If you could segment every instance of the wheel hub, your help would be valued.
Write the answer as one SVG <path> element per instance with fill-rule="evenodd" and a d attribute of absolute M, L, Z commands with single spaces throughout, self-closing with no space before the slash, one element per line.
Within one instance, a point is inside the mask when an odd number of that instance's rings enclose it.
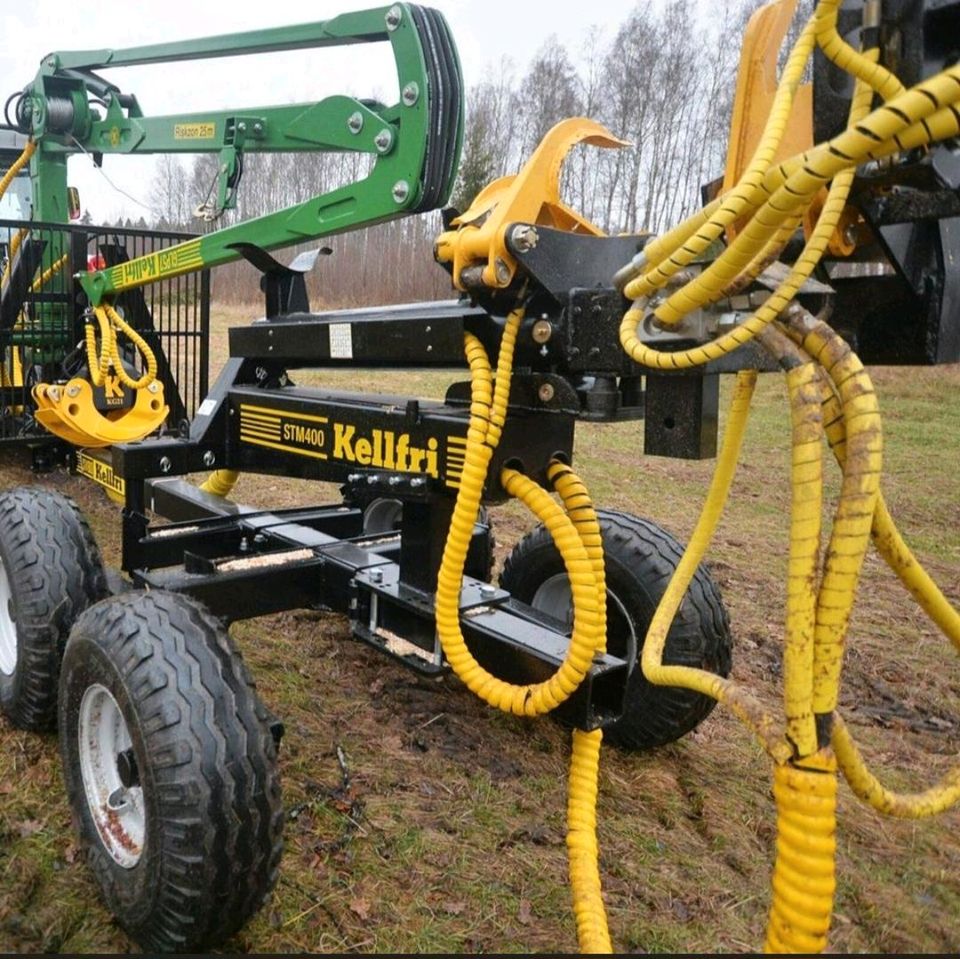
<path fill-rule="evenodd" d="M 17 664 L 17 654 L 18 646 L 16 625 L 12 615 L 12 592 L 7 572 L 4 566 L 0 562 L 0 673 L 9 676 L 13 675 Z"/>
<path fill-rule="evenodd" d="M 146 821 L 143 791 L 129 729 L 117 702 L 109 690 L 99 684 L 92 684 L 84 693 L 80 706 L 78 729 L 81 776 L 90 813 L 104 847 L 113 860 L 123 868 L 133 868 L 140 860 L 146 836 Z"/>

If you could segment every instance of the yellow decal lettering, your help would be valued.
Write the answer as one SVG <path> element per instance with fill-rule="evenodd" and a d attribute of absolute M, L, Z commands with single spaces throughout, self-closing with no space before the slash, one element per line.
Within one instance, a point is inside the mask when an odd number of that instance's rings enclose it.
<path fill-rule="evenodd" d="M 212 122 L 200 122 L 198 123 L 183 123 L 174 125 L 174 139 L 180 140 L 185 139 L 211 139 L 215 138 L 216 130 L 216 125 Z"/>

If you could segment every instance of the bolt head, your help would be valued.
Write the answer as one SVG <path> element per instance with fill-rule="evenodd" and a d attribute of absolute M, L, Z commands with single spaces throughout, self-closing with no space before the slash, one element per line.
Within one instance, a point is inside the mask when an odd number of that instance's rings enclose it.
<path fill-rule="evenodd" d="M 495 263 L 495 273 L 497 282 L 505 285 L 510 282 L 511 274 L 510 269 L 507 263 L 503 260 L 498 258 Z"/>
<path fill-rule="evenodd" d="M 384 153 L 389 150 L 393 142 L 393 134 L 387 127 L 377 133 L 374 142 L 377 149 L 380 153 Z"/>
<path fill-rule="evenodd" d="M 149 384 L 148 389 L 149 393 L 155 394 L 160 390 L 160 384 L 156 381 L 154 381 Z"/>
<path fill-rule="evenodd" d="M 539 240 L 539 236 L 537 231 L 533 226 L 525 224 L 519 224 L 512 229 L 511 236 L 511 241 L 518 252 L 525 253 L 535 248 Z"/>
<path fill-rule="evenodd" d="M 207 450 L 203 455 L 202 460 L 205 466 L 209 467 L 213 466 L 216 461 L 216 454 L 211 450 Z"/>
<path fill-rule="evenodd" d="M 412 107 L 418 102 L 420 94 L 419 87 L 416 82 L 410 82 L 404 87 L 401 95 L 403 104 L 408 107 Z"/>
<path fill-rule="evenodd" d="M 172 462 L 168 456 L 162 456 L 159 461 L 159 467 L 161 472 L 166 474 L 170 472 L 172 468 Z"/>
<path fill-rule="evenodd" d="M 555 397 L 555 390 L 553 385 L 549 383 L 544 383 L 539 387 L 538 396 L 541 402 L 546 403 L 550 402 Z"/>
<path fill-rule="evenodd" d="M 392 196 L 395 202 L 399 204 L 405 202 L 409 196 L 410 192 L 410 186 L 408 182 L 404 180 L 400 180 L 395 183 L 392 189 Z"/>
<path fill-rule="evenodd" d="M 385 16 L 385 20 L 387 28 L 391 32 L 397 29 L 402 20 L 403 14 L 402 9 L 398 6 L 392 6 Z"/>
<path fill-rule="evenodd" d="M 363 114 L 356 110 L 348 119 L 347 123 L 349 131 L 355 135 L 360 133 L 364 125 L 364 118 Z"/>
<path fill-rule="evenodd" d="M 80 386 L 71 386 L 66 389 L 67 396 L 72 397 L 76 397 L 80 392 Z"/>
<path fill-rule="evenodd" d="M 553 331 L 552 324 L 547 320 L 539 320 L 534 325 L 531 332 L 534 342 L 541 344 L 545 344 L 551 339 Z"/>

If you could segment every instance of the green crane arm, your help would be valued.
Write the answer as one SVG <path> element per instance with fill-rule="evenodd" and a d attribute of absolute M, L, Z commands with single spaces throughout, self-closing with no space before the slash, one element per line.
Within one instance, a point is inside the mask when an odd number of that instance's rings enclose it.
<path fill-rule="evenodd" d="M 93 154 L 218 153 L 220 174 L 219 207 L 230 208 L 244 152 L 353 151 L 374 158 L 367 177 L 293 206 L 102 271 L 77 275 L 94 306 L 126 289 L 235 260 L 249 244 L 269 250 L 435 208 L 447 201 L 455 178 L 463 136 L 463 95 L 459 59 L 449 28 L 439 11 L 399 2 L 389 7 L 345 14 L 323 22 L 117 50 L 63 52 L 48 54 L 17 110 L 19 123 L 40 145 L 32 161 L 35 214 L 42 220 L 63 221 L 67 157 L 82 150 Z M 92 71 L 98 69 L 372 42 L 390 42 L 396 66 L 401 99 L 393 105 L 336 95 L 311 103 L 204 112 L 145 118 L 138 101 Z"/>

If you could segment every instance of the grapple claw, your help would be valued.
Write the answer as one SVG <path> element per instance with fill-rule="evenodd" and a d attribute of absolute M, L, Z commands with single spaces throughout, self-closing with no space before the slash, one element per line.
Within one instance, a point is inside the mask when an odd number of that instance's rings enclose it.
<path fill-rule="evenodd" d="M 493 181 L 478 194 L 469 209 L 450 222 L 456 228 L 442 233 L 435 244 L 438 262 L 451 264 L 454 284 L 461 291 L 478 284 L 465 282 L 464 270 L 479 278 L 479 285 L 491 288 L 505 288 L 511 284 L 518 264 L 507 246 L 507 232 L 515 227 L 542 225 L 583 234 L 602 235 L 600 229 L 563 203 L 560 197 L 560 175 L 564 160 L 573 146 L 583 143 L 605 148 L 621 148 L 630 144 L 613 136 L 604 126 L 588 118 L 577 117 L 561 121 L 549 131 L 519 173 Z"/>

